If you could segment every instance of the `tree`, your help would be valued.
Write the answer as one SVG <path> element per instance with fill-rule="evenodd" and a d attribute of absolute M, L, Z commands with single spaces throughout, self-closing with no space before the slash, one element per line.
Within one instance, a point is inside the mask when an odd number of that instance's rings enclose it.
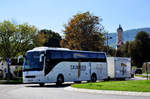
<path fill-rule="evenodd" d="M 126 43 L 122 45 L 118 50 L 117 48 L 116 55 L 118 57 L 129 57 L 130 56 L 129 52 L 129 48 L 130 42 L 128 40 Z"/>
<path fill-rule="evenodd" d="M 143 31 L 140 32 L 136 35 L 135 40 L 132 44 L 131 46 L 132 46 L 130 50 L 131 50 L 131 54 L 130 52 L 132 59 L 133 59 L 135 64 L 139 67 L 141 67 L 142 66 L 144 62 L 146 62 L 150 61 L 150 38 L 149 34 Z"/>
<path fill-rule="evenodd" d="M 84 12 L 86 13 L 79 13 L 73 16 L 68 23 L 69 24 L 64 25 L 65 28 L 63 32 L 64 32 L 65 36 L 65 38 L 61 40 L 61 47 L 64 47 L 76 50 L 92 50 L 99 51 L 101 50 L 103 45 L 104 45 L 104 35 L 101 33 L 103 29 L 103 26 L 99 22 L 103 20 L 98 18 L 100 17 L 94 16 L 88 12 Z"/>
<path fill-rule="evenodd" d="M 49 47 L 60 47 L 60 43 L 61 37 L 59 34 L 60 33 L 57 33 L 51 30 L 44 29 L 39 31 L 39 35 L 44 35 L 44 39 L 43 43 L 44 41 L 43 45 Z"/>
<path fill-rule="evenodd" d="M 0 23 L 0 47 L 1 51 L 0 52 L 0 57 L 5 60 L 9 58 L 10 59 L 12 59 L 14 57 L 25 54 L 26 51 L 29 50 L 30 47 L 32 43 L 32 41 L 36 34 L 36 28 L 33 26 L 31 26 L 25 23 L 26 24 L 23 24 L 15 25 L 8 21 L 3 21 L 5 22 Z"/>
<path fill-rule="evenodd" d="M 110 47 L 109 46 L 108 55 L 113 56 L 115 56 L 116 53 L 116 49 L 112 47 Z"/>
<path fill-rule="evenodd" d="M 138 55 L 139 52 L 137 48 L 137 44 L 136 41 L 131 41 L 129 47 L 129 54 L 131 58 L 131 61 L 132 65 L 139 67 L 143 66 L 140 64 L 142 64 L 142 60 L 141 59 Z"/>
<path fill-rule="evenodd" d="M 0 49 L 1 49 L 0 53 L 0 57 L 2 57 L 4 59 L 8 58 L 12 58 L 18 55 L 23 54 L 24 54 L 27 49 L 28 51 L 28 47 L 32 42 L 32 40 L 36 34 L 36 28 L 33 26 L 31 26 L 27 24 L 23 24 L 15 25 L 8 21 L 4 21 L 3 23 L 0 23 Z"/>
<path fill-rule="evenodd" d="M 33 40 L 33 46 L 36 47 L 42 46 L 53 47 L 60 47 L 61 35 L 60 37 L 59 33 L 57 33 L 51 30 L 43 29 L 39 31 L 38 30 L 38 34 Z"/>
<path fill-rule="evenodd" d="M 34 37 L 33 41 L 33 45 L 31 46 L 36 47 L 44 46 L 45 41 L 46 43 L 46 38 L 44 33 L 40 33 L 40 31 L 38 31 L 38 34 Z"/>
<path fill-rule="evenodd" d="M 150 51 L 149 53 L 150 49 L 150 38 L 149 34 L 143 31 L 142 31 L 140 32 L 136 35 L 136 36 L 134 41 L 127 42 L 123 45 L 117 50 L 116 56 L 127 57 L 131 57 L 132 63 L 132 65 L 134 65 L 138 67 L 141 67 L 142 66 L 144 62 L 146 62 L 150 61 Z"/>

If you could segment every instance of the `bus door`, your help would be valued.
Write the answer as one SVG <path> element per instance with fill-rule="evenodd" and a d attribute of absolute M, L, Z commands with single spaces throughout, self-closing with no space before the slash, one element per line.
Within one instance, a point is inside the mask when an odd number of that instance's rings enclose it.
<path fill-rule="evenodd" d="M 78 63 L 77 77 L 77 80 L 80 81 L 89 80 L 90 76 L 89 67 L 89 62 L 83 62 L 79 60 Z"/>

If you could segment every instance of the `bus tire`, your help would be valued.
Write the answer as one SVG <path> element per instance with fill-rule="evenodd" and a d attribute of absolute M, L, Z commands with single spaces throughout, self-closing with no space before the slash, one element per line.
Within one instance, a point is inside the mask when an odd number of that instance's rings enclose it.
<path fill-rule="evenodd" d="M 104 79 L 104 81 L 109 81 L 110 80 L 110 76 L 109 75 L 107 79 Z"/>
<path fill-rule="evenodd" d="M 97 81 L 97 77 L 95 73 L 94 72 L 91 76 L 91 82 L 96 82 Z"/>
<path fill-rule="evenodd" d="M 43 83 L 39 83 L 40 87 L 42 87 L 46 84 Z"/>
<path fill-rule="evenodd" d="M 74 83 L 81 83 L 81 81 L 74 81 Z"/>
<path fill-rule="evenodd" d="M 56 85 L 58 86 L 62 86 L 63 81 L 64 83 L 64 79 L 63 75 L 59 74 L 61 75 L 58 75 Z"/>

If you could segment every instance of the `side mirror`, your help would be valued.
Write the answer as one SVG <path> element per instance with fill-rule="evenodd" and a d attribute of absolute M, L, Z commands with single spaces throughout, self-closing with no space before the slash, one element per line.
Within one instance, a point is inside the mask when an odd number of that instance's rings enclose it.
<path fill-rule="evenodd" d="M 39 60 L 39 62 L 42 62 L 42 57 L 44 57 L 44 54 L 41 54 Z"/>
<path fill-rule="evenodd" d="M 18 56 L 17 63 L 19 63 L 21 58 L 24 58 L 24 56 Z M 25 58 L 26 58 L 26 57 L 25 56 Z"/>
<path fill-rule="evenodd" d="M 23 55 L 23 58 L 27 57 L 25 56 L 27 55 Z"/>
<path fill-rule="evenodd" d="M 26 55 L 23 55 L 23 58 L 26 59 L 27 59 Z"/>

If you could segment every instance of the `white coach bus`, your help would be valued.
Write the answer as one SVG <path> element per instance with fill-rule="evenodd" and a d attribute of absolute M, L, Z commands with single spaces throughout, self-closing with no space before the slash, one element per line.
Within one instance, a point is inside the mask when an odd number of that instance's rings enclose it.
<path fill-rule="evenodd" d="M 107 79 L 108 75 L 107 73 L 107 69 L 106 54 L 102 52 L 87 51 L 71 50 L 64 48 L 54 48 L 42 47 L 38 47 L 31 50 L 27 51 L 23 67 L 23 82 L 26 83 L 33 83 L 40 84 L 40 86 L 42 86 L 46 83 L 57 83 L 55 84 L 60 85 L 64 82 L 72 82 L 89 81 L 96 82 L 96 80 L 98 80 Z"/>

